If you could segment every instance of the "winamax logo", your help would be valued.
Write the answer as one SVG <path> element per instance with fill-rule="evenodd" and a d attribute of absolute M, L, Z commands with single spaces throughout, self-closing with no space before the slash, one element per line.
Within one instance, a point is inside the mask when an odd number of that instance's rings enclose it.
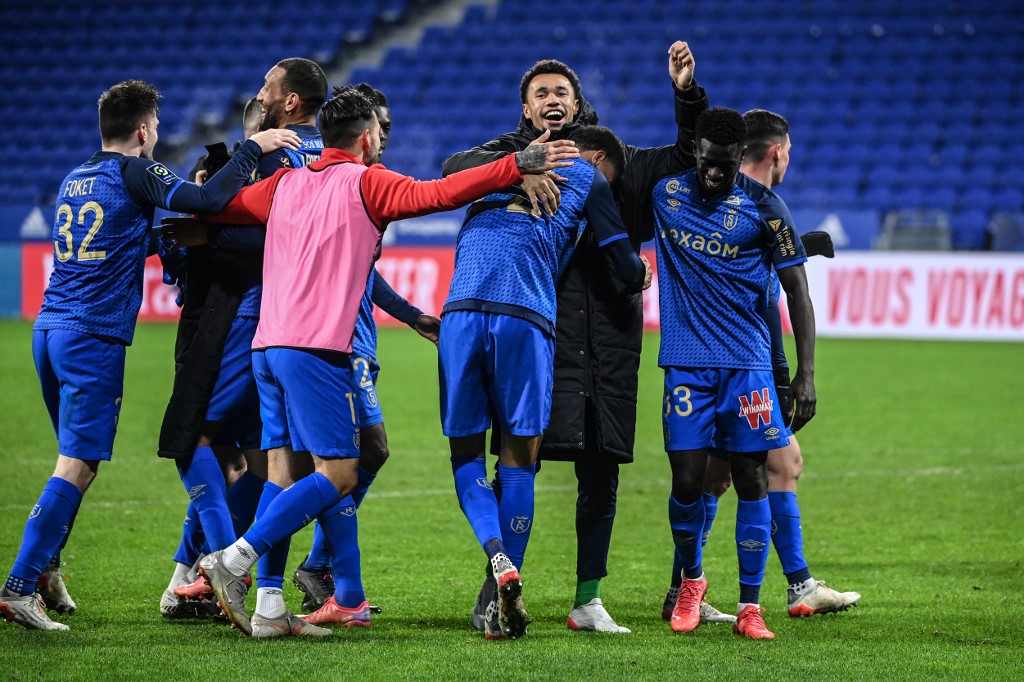
<path fill-rule="evenodd" d="M 770 393 L 768 388 L 764 388 L 759 391 L 753 391 L 749 398 L 745 395 L 739 396 L 740 408 L 739 416 L 746 417 L 750 428 L 755 431 L 762 422 L 766 427 L 770 422 L 771 414 L 774 402 L 770 397 Z"/>

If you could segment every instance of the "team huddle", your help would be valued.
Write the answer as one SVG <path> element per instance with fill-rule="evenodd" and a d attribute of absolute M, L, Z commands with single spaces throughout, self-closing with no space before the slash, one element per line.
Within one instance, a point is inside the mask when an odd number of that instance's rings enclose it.
<path fill-rule="evenodd" d="M 66 177 L 57 196 L 53 270 L 33 332 L 33 356 L 60 450 L 56 467 L 29 516 L 19 551 L 0 593 L 0 616 L 31 629 L 68 630 L 47 611 L 69 614 L 78 608 L 63 583 L 61 556 L 85 492 L 112 451 L 123 388 L 125 349 L 132 342 L 147 255 L 160 253 L 168 280 L 181 288 L 173 386 L 159 436 L 158 455 L 174 460 L 190 501 L 171 579 L 159 602 L 164 618 L 225 618 L 249 637 L 332 636 L 334 627 L 370 627 L 375 612 L 362 587 L 357 512 L 390 454 L 377 392 L 375 305 L 438 345 L 441 430 L 449 440 L 457 500 L 486 556 L 485 576 L 471 619 L 487 639 L 516 639 L 529 631 L 521 571 L 534 522 L 534 485 L 541 460 L 573 460 L 579 481 L 577 587 L 567 624 L 573 630 L 625 633 L 600 600 L 615 513 L 619 464 L 632 461 L 642 316 L 640 292 L 651 284 L 652 270 L 638 247 L 653 238 L 658 259 L 664 440 L 672 475 L 668 517 L 676 554 L 661 616 L 679 633 L 706 623 L 730 623 L 743 638 L 772 638 L 758 601 L 771 543 L 787 577 L 790 616 L 843 611 L 859 602 L 860 594 L 836 591 L 812 577 L 804 555 L 796 488 L 803 462 L 793 433 L 814 417 L 814 318 L 803 266 L 809 254 L 833 255 L 826 234 L 797 235 L 787 205 L 772 191 L 787 171 L 791 143 L 785 118 L 770 112 L 709 108 L 687 43 L 675 42 L 667 54 L 678 133 L 674 144 L 652 149 L 627 146 L 599 122 L 573 69 L 555 60 L 540 61 L 524 74 L 520 88 L 522 114 L 517 130 L 447 159 L 442 180 L 416 181 L 379 164 L 392 130 L 386 96 L 367 84 L 328 91 L 326 75 L 312 60 L 293 58 L 275 64 L 243 115 L 246 139 L 233 149 L 212 145 L 188 182 L 151 158 L 157 139 L 159 92 L 142 81 L 125 81 L 105 91 L 98 102 L 102 149 Z M 374 268 L 389 223 L 467 205 L 448 296 L 438 319 L 405 302 Z M 711 606 L 701 559 L 721 496 L 732 484 L 737 492 L 736 541 L 741 583 L 735 617 Z M 306 615 L 291 613 L 283 595 L 291 536 L 315 519 L 312 549 L 292 573 Z M 777 303 L 785 288 L 796 342 L 797 366 L 791 381 Z M 190 215 L 153 226 L 155 207 Z M 488 431 L 497 461 L 492 479 L 487 470 Z M 256 607 L 246 604 L 256 566 Z"/>

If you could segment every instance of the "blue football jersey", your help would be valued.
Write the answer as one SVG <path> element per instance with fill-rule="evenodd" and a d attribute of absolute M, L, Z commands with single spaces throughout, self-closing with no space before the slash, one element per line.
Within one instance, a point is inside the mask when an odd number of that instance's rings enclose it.
<path fill-rule="evenodd" d="M 255 182 L 269 177 L 282 168 L 300 168 L 320 159 L 323 151 L 323 141 L 317 126 L 303 125 L 290 125 L 285 128 L 293 131 L 300 136 L 302 147 L 298 150 L 280 149 L 263 156 L 260 160 L 252 179 Z M 261 279 L 247 290 L 240 303 L 237 316 L 257 319 L 259 316 L 262 291 Z"/>
<path fill-rule="evenodd" d="M 373 315 L 374 305 L 372 301 L 372 295 L 376 271 L 371 269 L 367 285 L 360 303 L 360 308 L 356 323 L 353 341 L 353 354 L 372 359 L 376 359 L 377 337 L 377 329 Z"/>
<path fill-rule="evenodd" d="M 741 174 L 730 195 L 710 200 L 701 199 L 695 170 L 681 176 L 669 176 L 658 182 L 653 193 L 655 215 L 661 328 L 660 367 L 771 369 L 771 348 L 765 314 L 771 289 L 775 286 L 773 270 L 800 264 L 807 260 L 803 247 L 793 230 L 793 222 L 786 204 L 771 190 Z"/>
<path fill-rule="evenodd" d="M 221 177 L 202 188 L 183 181 L 164 165 L 149 159 L 127 156 L 114 152 L 99 152 L 64 178 L 59 191 L 53 232 L 54 248 L 53 268 L 34 329 L 64 329 L 109 338 L 131 345 L 142 297 L 145 260 L 149 253 L 154 207 L 192 213 L 219 211 L 241 187 L 256 165 L 261 150 L 255 142 L 242 146 Z"/>
<path fill-rule="evenodd" d="M 568 182 L 560 183 L 561 201 L 555 216 L 537 215 L 524 195 L 513 189 L 485 197 L 471 206 L 457 238 L 454 275 L 443 311 L 472 310 L 502 313 L 524 318 L 553 334 L 556 309 L 556 285 L 586 226 L 593 230 L 600 246 L 627 236 L 609 186 L 603 175 L 585 160 L 577 159 L 571 167 L 558 169 Z"/>

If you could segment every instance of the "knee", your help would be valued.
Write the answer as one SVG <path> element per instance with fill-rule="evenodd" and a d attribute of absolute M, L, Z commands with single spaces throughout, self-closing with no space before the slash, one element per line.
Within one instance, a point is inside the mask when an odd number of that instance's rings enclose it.
<path fill-rule="evenodd" d="M 360 466 L 373 474 L 379 472 L 389 458 L 390 454 L 385 431 L 381 429 L 366 430 L 360 445 Z"/>
<path fill-rule="evenodd" d="M 733 482 L 739 499 L 749 501 L 761 499 L 767 494 L 768 484 L 767 466 L 764 458 L 738 456 L 734 455 L 732 465 Z"/>

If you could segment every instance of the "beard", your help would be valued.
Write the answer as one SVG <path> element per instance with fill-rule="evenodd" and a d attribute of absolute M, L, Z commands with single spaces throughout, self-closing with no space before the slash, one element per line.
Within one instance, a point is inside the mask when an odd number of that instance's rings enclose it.
<path fill-rule="evenodd" d="M 272 129 L 279 128 L 280 112 L 278 107 L 267 108 L 260 124 L 259 129 L 260 131 L 264 131 Z"/>

